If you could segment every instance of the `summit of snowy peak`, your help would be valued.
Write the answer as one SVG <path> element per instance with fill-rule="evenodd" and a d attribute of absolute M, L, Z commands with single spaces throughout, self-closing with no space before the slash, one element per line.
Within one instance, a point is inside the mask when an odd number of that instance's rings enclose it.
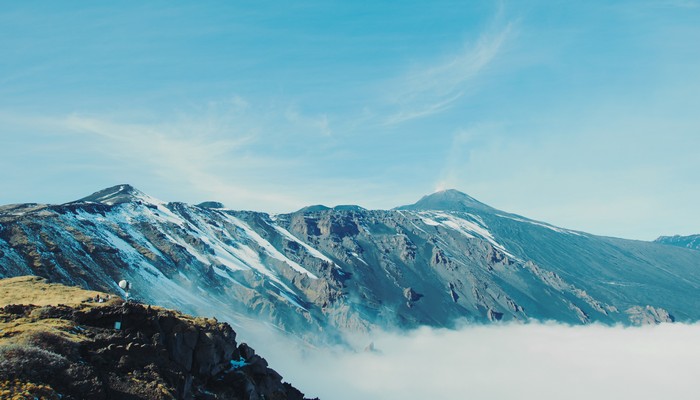
<path fill-rule="evenodd" d="M 417 202 L 411 205 L 400 206 L 395 209 L 400 210 L 432 210 L 455 211 L 479 210 L 484 211 L 495 211 L 495 209 L 483 203 L 464 193 L 454 189 L 450 189 L 440 191 L 424 196 Z"/>
<path fill-rule="evenodd" d="M 86 197 L 79 199 L 78 202 L 91 202 L 100 203 L 108 205 L 113 205 L 137 201 L 153 202 L 156 199 L 154 199 L 128 184 L 122 184 L 114 186 L 96 192 Z"/>

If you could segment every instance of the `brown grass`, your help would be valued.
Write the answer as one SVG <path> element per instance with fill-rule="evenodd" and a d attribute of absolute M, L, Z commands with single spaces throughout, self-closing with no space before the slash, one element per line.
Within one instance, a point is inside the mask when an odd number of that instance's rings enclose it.
<path fill-rule="evenodd" d="M 118 296 L 111 295 L 112 299 L 105 303 L 86 302 L 86 300 L 99 295 L 104 298 L 108 294 L 48 282 L 42 278 L 34 276 L 23 276 L 0 280 L 0 307 L 13 304 L 32 305 L 38 306 L 26 317 L 13 318 L 4 322 L 0 319 L 0 345 L 23 343 L 40 333 L 49 333 L 66 339 L 72 342 L 80 342 L 83 338 L 70 330 L 76 325 L 72 322 L 64 319 L 48 318 L 43 315 L 47 306 L 56 306 L 61 304 L 81 309 L 112 304 L 122 301 Z"/>
<path fill-rule="evenodd" d="M 83 303 L 89 298 L 93 298 L 98 295 L 103 298 L 108 295 L 101 292 L 86 290 L 76 287 L 72 287 L 54 283 L 49 283 L 43 278 L 32 276 L 23 276 L 21 277 L 8 278 L 0 280 L 0 307 L 12 304 L 22 304 L 27 305 L 31 304 L 39 306 L 55 305 L 62 304 L 70 306 L 77 306 L 85 304 L 92 305 L 103 304 L 101 303 Z M 111 295 L 112 299 L 118 296 Z"/>
<path fill-rule="evenodd" d="M 0 381 L 0 399 L 17 400 L 35 399 L 48 400 L 57 400 L 61 398 L 50 386 L 15 380 L 13 381 Z"/>
<path fill-rule="evenodd" d="M 46 319 L 36 320 L 32 318 L 18 318 L 8 322 L 0 322 L 0 345 L 21 343 L 25 343 L 27 339 L 38 334 L 47 332 L 67 339 L 74 342 L 81 341 L 83 337 L 70 332 L 76 325 L 71 321 L 56 319 Z"/>

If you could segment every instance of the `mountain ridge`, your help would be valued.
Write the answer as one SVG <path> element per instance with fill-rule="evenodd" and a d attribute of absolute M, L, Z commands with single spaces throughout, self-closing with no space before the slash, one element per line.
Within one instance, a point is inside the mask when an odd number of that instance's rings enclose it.
<path fill-rule="evenodd" d="M 425 195 L 414 204 L 398 206 L 390 210 L 436 210 L 463 211 L 467 209 L 477 209 L 494 211 L 498 210 L 475 199 L 467 194 L 456 189 L 447 189 Z M 142 191 L 129 184 L 118 184 L 95 192 L 82 198 L 63 204 L 71 204 L 83 202 L 91 202 L 114 205 L 132 201 L 142 201 L 162 203 L 166 203 L 147 195 Z M 350 204 L 341 204 L 330 207 L 320 204 L 305 206 L 294 212 L 314 212 L 331 210 L 342 211 L 367 211 L 367 209 L 358 205 Z M 206 208 L 225 208 L 224 204 L 217 201 L 205 201 L 196 205 Z"/>
<path fill-rule="evenodd" d="M 423 326 L 451 327 L 461 319 L 474 323 L 502 321 L 552 320 L 569 323 L 633 324 L 700 320 L 700 277 L 698 252 L 654 243 L 602 237 L 561 228 L 494 209 L 459 191 L 442 192 L 419 199 L 417 209 L 374 210 L 352 207 L 309 209 L 278 215 L 158 201 L 129 186 L 118 185 L 84 198 L 88 200 L 56 205 L 0 208 L 0 276 L 35 275 L 92 289 L 118 291 L 117 280 L 130 278 L 142 300 L 196 314 L 217 313 L 217 317 L 237 324 L 244 332 L 248 323 L 269 323 L 311 342 L 338 343 L 347 333 Z"/>
<path fill-rule="evenodd" d="M 654 242 L 680 247 L 688 248 L 691 249 L 700 250 L 700 234 L 695 234 L 691 235 L 685 235 L 661 236 L 654 240 Z"/>

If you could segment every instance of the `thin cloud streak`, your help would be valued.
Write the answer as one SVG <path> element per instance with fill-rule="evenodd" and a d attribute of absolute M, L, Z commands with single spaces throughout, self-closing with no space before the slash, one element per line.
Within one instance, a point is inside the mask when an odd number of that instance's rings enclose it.
<path fill-rule="evenodd" d="M 73 171 L 91 175 L 80 189 L 64 192 L 58 201 L 67 201 L 116 183 L 129 183 L 163 200 L 195 203 L 206 200 L 220 201 L 232 208 L 277 213 L 290 212 L 311 204 L 321 203 L 330 205 L 356 203 L 369 208 L 389 208 L 395 206 L 393 196 L 382 192 L 388 187 L 386 176 L 358 177 L 345 177 L 329 174 L 325 170 L 327 165 L 341 162 L 345 148 L 336 146 L 337 140 L 314 127 L 330 127 L 327 117 L 309 116 L 288 105 L 274 105 L 272 109 L 261 108 L 238 96 L 228 100 L 211 102 L 165 119 L 141 118 L 119 116 L 74 114 L 63 116 L 38 116 L 0 112 L 0 123 L 36 132 L 36 143 L 45 143 L 45 160 L 56 165 L 70 165 Z M 309 137 L 315 137 L 320 150 L 298 145 Z M 62 151 L 55 151 L 59 143 Z M 414 199 L 406 198 L 400 204 Z M 293 112 L 293 118 L 286 111 Z"/>
<path fill-rule="evenodd" d="M 64 129 L 75 134 L 85 134 L 99 137 L 98 145 L 89 151 L 106 151 L 106 156 L 117 160 L 123 165 L 129 164 L 143 166 L 143 170 L 157 175 L 159 179 L 173 185 L 183 186 L 198 196 L 209 196 L 217 200 L 234 200 L 246 203 L 257 203 L 263 206 L 279 206 L 283 204 L 297 204 L 296 200 L 265 191 L 243 182 L 236 183 L 236 178 L 244 178 L 243 172 L 260 168 L 288 167 L 293 161 L 253 156 L 244 149 L 258 139 L 256 133 L 239 133 L 225 117 L 188 118 L 170 123 L 121 123 L 100 118 L 72 115 L 55 122 Z"/>
<path fill-rule="evenodd" d="M 290 212 L 305 206 L 321 202 L 333 205 L 383 198 L 375 193 L 387 185 L 371 179 L 337 177 L 318 172 L 320 165 L 337 159 L 338 150 L 334 146 L 327 116 L 309 116 L 288 105 L 279 105 L 271 109 L 262 109 L 236 95 L 230 100 L 213 102 L 165 120 L 141 119 L 100 115 L 74 114 L 56 117 L 47 116 L 39 117 L 0 113 L 0 121 L 39 132 L 43 140 L 60 143 L 71 151 L 57 154 L 63 165 L 70 160 L 83 160 L 79 170 L 92 172 L 95 183 L 81 190 L 95 190 L 117 183 L 130 183 L 147 192 L 166 201 L 183 201 L 193 203 L 205 200 L 220 201 L 232 208 L 277 213 Z M 318 151 L 297 146 L 297 141 L 308 136 L 330 141 L 319 156 Z M 81 196 L 82 192 L 70 192 L 67 196 Z"/>
<path fill-rule="evenodd" d="M 696 0 L 668 0 L 660 2 L 660 5 L 673 7 L 685 9 L 695 9 L 700 8 L 700 3 Z"/>
<path fill-rule="evenodd" d="M 295 108 L 290 107 L 284 114 L 287 121 L 298 124 L 303 128 L 319 132 L 323 136 L 332 136 L 333 132 L 330 126 L 329 118 L 325 113 L 317 116 L 307 116 L 301 113 Z"/>
<path fill-rule="evenodd" d="M 441 62 L 431 66 L 414 70 L 401 78 L 397 84 L 391 102 L 399 109 L 385 120 L 385 125 L 397 124 L 439 113 L 449 108 L 456 102 L 474 89 L 478 79 L 490 64 L 494 62 L 506 43 L 514 34 L 513 24 L 509 23 L 503 28 L 495 32 L 483 33 L 474 44 L 466 43 L 461 51 L 447 57 Z"/>

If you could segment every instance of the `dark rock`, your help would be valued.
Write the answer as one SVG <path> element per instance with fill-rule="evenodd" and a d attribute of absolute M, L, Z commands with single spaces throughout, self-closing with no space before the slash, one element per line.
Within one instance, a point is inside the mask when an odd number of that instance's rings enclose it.
<path fill-rule="evenodd" d="M 242 343 L 238 346 L 238 350 L 241 356 L 242 357 L 246 360 L 248 360 L 252 358 L 255 354 L 255 350 L 251 348 L 246 344 L 248 343 Z"/>
<path fill-rule="evenodd" d="M 38 375 L 35 368 L 12 369 L 10 373 L 0 368 L 0 379 L 30 379 L 26 374 L 33 374 L 32 382 L 47 384 L 62 394 L 65 400 L 89 398 L 94 399 L 120 398 L 139 399 L 164 399 L 168 398 L 197 399 L 221 398 L 226 399 L 303 399 L 303 394 L 288 384 L 283 384 L 281 375 L 269 368 L 267 361 L 246 344 L 237 345 L 234 332 L 229 325 L 190 317 L 169 310 L 146 307 L 138 304 L 126 303 L 122 305 L 110 305 L 78 309 L 67 307 L 6 306 L 0 309 L 0 320 L 16 320 L 30 314 L 37 318 L 55 318 L 73 321 L 79 328 L 66 333 L 76 336 L 70 346 L 52 345 L 57 339 L 67 340 L 54 334 L 48 334 L 34 344 L 44 348 L 29 347 L 28 351 L 11 354 L 40 354 L 33 359 L 44 360 L 42 365 L 54 365 L 58 372 L 49 369 Z M 243 367 L 231 371 L 230 361 L 242 357 L 247 361 Z M 112 328 L 116 320 L 122 320 L 124 329 L 116 331 Z M 5 348 L 0 343 L 0 351 Z"/>
<path fill-rule="evenodd" d="M 214 201 L 207 201 L 197 204 L 197 206 L 201 208 L 218 209 L 222 209 L 226 206 L 222 203 Z"/>
<path fill-rule="evenodd" d="M 405 298 L 410 302 L 415 302 L 419 300 L 423 297 L 423 295 L 418 293 L 413 289 L 410 287 L 404 289 L 403 293 Z"/>
<path fill-rule="evenodd" d="M 487 318 L 491 321 L 498 321 L 502 320 L 504 314 L 500 312 L 494 311 L 496 310 L 489 309 L 487 312 Z"/>

